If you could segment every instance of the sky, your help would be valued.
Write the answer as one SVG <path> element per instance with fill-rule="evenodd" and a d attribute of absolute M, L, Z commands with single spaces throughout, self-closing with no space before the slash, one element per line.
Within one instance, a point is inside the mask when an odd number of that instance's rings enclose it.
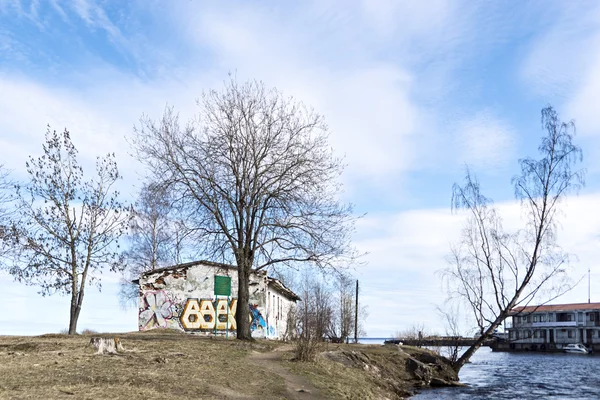
<path fill-rule="evenodd" d="M 438 272 L 446 267 L 451 244 L 458 241 L 465 218 L 450 212 L 451 185 L 462 180 L 467 164 L 480 180 L 483 192 L 497 204 L 508 227 L 522 227 L 525 217 L 514 198 L 511 179 L 518 171 L 518 158 L 534 156 L 541 137 L 540 110 L 551 103 L 563 119 L 576 121 L 576 143 L 583 148 L 587 184 L 578 196 L 569 197 L 562 209 L 558 243 L 576 256 L 569 269 L 575 281 L 591 269 L 591 301 L 600 301 L 600 160 L 600 2 L 533 1 L 485 2 L 434 0 L 426 2 L 381 0 L 281 2 L 214 1 L 0 0 L 0 163 L 12 171 L 13 179 L 24 179 L 27 156 L 40 156 L 47 124 L 59 131 L 68 127 L 84 168 L 90 169 L 96 157 L 114 151 L 123 179 L 118 185 L 124 198 L 134 200 L 144 175 L 143 167 L 132 157 L 128 141 L 142 114 L 158 119 L 167 104 L 175 107 L 183 120 L 194 116 L 201 92 L 221 88 L 231 72 L 240 80 L 257 79 L 313 107 L 328 122 L 331 148 L 346 162 L 343 200 L 354 204 L 359 219 L 354 240 L 359 250 L 368 253 L 355 273 L 360 283 L 360 301 L 369 308 L 365 328 L 369 337 L 387 337 L 417 325 L 441 333 L 445 327 L 435 309 L 446 301 Z M 15 283 L 5 274 L 0 274 L 1 334 L 37 334 L 60 331 L 68 326 L 68 298 L 58 296 L 42 298 L 34 288 Z M 78 327 L 112 332 L 137 330 L 137 309 L 120 309 L 118 302 L 118 275 L 104 274 L 102 292 L 87 291 Z M 587 280 L 563 297 L 559 302 L 587 302 Z"/>

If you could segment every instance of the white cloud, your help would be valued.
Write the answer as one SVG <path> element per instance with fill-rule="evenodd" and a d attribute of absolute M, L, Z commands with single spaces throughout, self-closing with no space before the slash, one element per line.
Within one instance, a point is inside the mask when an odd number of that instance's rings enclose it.
<path fill-rule="evenodd" d="M 586 7 L 572 3 L 560 3 L 561 7 L 552 14 L 552 22 L 532 43 L 521 69 L 521 76 L 534 93 L 545 103 L 551 103 L 556 107 L 563 120 L 575 119 L 578 136 L 578 142 L 583 148 L 586 159 L 586 166 L 590 172 L 597 174 L 600 170 L 600 115 L 597 111 L 597 106 L 600 102 L 600 7 L 597 3 L 587 3 Z"/>
<path fill-rule="evenodd" d="M 297 35 L 299 27 L 296 20 L 282 22 L 270 15 L 264 15 L 254 11 L 238 10 L 227 14 L 210 12 L 203 12 L 201 23 L 195 23 L 192 31 L 201 47 L 207 46 L 214 51 L 219 68 L 229 68 L 237 73 L 239 79 L 258 78 L 315 108 L 317 112 L 324 114 L 331 129 L 331 144 L 338 154 L 345 155 L 349 166 L 347 173 L 351 178 L 365 178 L 385 184 L 387 176 L 413 169 L 417 160 L 413 140 L 419 120 L 426 119 L 417 105 L 411 98 L 414 84 L 412 75 L 400 65 L 382 61 L 343 65 L 345 59 L 354 57 L 354 53 L 344 53 L 344 46 L 351 44 L 343 41 L 332 42 L 325 37 L 315 43 Z M 371 51 L 359 46 L 356 51 Z"/>
<path fill-rule="evenodd" d="M 581 84 L 577 86 L 573 97 L 568 100 L 565 115 L 576 120 L 578 134 L 584 137 L 590 137 L 596 139 L 600 139 L 600 116 L 597 105 L 600 104 L 600 33 L 596 42 L 588 48 L 588 52 L 595 55 L 594 59 L 590 64 L 591 66 L 587 72 L 583 74 Z"/>
<path fill-rule="evenodd" d="M 534 91 L 535 93 L 548 99 L 563 99 L 570 95 L 573 89 L 581 85 L 585 85 L 586 75 L 594 70 L 592 63 L 596 56 L 600 39 L 600 8 L 594 3 L 588 3 L 588 7 L 583 7 L 570 3 L 561 3 L 561 7 L 557 9 L 549 7 L 550 13 L 540 15 L 541 21 L 548 20 L 547 29 L 543 30 L 531 43 L 529 52 L 524 59 L 521 71 L 521 76 Z"/>
<path fill-rule="evenodd" d="M 122 34 L 121 30 L 112 22 L 102 7 L 98 6 L 93 0 L 76 0 L 73 4 L 73 9 L 80 18 L 91 28 L 99 28 L 105 31 L 113 42 L 118 45 L 125 44 L 126 40 Z M 56 7 L 56 3 L 52 5 Z"/>
<path fill-rule="evenodd" d="M 553 24 L 533 41 L 521 69 L 521 76 L 536 93 L 549 101 L 557 100 L 566 104 L 563 114 L 566 119 L 575 118 L 581 136 L 600 136 L 600 119 L 596 105 L 600 99 L 600 19 L 600 5 L 591 2 L 586 8 L 568 4 L 564 5 Z"/>
<path fill-rule="evenodd" d="M 462 121 L 458 126 L 456 134 L 457 142 L 457 152 L 456 159 L 462 164 L 466 164 L 477 169 L 481 168 L 490 171 L 503 167 L 508 161 L 513 161 L 515 153 L 516 137 L 511 127 L 503 121 L 497 118 L 490 111 L 482 111 L 470 119 Z"/>
<path fill-rule="evenodd" d="M 109 153 L 116 153 L 118 167 L 126 180 L 119 185 L 125 196 L 135 196 L 137 184 L 143 174 L 140 164 L 130 156 L 132 150 L 126 138 L 132 136 L 134 127 L 143 113 L 153 118 L 160 118 L 166 104 L 175 105 L 184 120 L 195 112 L 195 100 L 205 83 L 196 81 L 181 82 L 174 79 L 149 83 L 143 83 L 126 74 L 120 74 L 105 66 L 88 72 L 85 91 L 79 90 L 79 84 L 74 87 L 49 85 L 14 74 L 0 74 L 0 106 L 4 111 L 0 116 L 0 163 L 13 170 L 17 178 L 23 178 L 25 162 L 29 155 L 40 156 L 47 124 L 54 130 L 61 131 L 66 128 L 71 132 L 73 142 L 80 153 L 78 159 L 89 175 L 95 166 L 95 158 Z"/>
<path fill-rule="evenodd" d="M 400 2 L 392 0 L 363 0 L 359 3 L 371 28 L 380 35 L 387 38 L 393 35 L 401 40 L 407 40 L 424 39 L 427 43 L 444 31 L 448 24 L 454 22 L 455 14 L 458 10 L 458 2 L 450 2 L 442 0 L 431 1 L 426 4 L 417 2 Z"/>

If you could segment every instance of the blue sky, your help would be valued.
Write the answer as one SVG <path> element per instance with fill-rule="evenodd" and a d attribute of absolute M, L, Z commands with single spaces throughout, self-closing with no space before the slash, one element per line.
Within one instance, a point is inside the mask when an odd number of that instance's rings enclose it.
<path fill-rule="evenodd" d="M 451 184 L 461 180 L 467 163 L 482 181 L 484 192 L 499 204 L 508 226 L 523 224 L 510 184 L 519 157 L 534 156 L 540 136 L 540 109 L 552 103 L 564 119 L 575 119 L 588 173 L 586 189 L 567 202 L 558 242 L 567 250 L 578 255 L 580 261 L 572 264 L 574 278 L 591 268 L 594 281 L 600 279 L 600 214 L 595 207 L 600 199 L 600 45 L 600 5 L 596 2 L 534 1 L 527 2 L 417 1 L 366 0 L 362 1 L 310 1 L 297 5 L 279 2 L 139 1 L 38 1 L 0 0 L 0 161 L 21 179 L 28 154 L 39 155 L 47 123 L 57 130 L 69 128 L 85 168 L 99 155 L 115 151 L 124 180 L 119 184 L 124 197 L 134 198 L 144 170 L 130 156 L 127 140 L 142 113 L 158 118 L 167 103 L 175 106 L 184 119 L 195 114 L 195 101 L 205 89 L 220 87 L 230 71 L 240 80 L 259 79 L 310 105 L 325 116 L 331 131 L 330 143 L 338 154 L 346 157 L 345 199 L 355 204 L 357 213 L 368 213 L 357 225 L 356 244 L 369 253 L 357 274 L 362 284 L 362 298 L 369 308 L 367 331 L 370 336 L 386 336 L 417 323 L 442 331 L 434 306 L 445 301 L 436 271 L 444 267 L 450 244 L 457 239 L 463 219 L 449 213 Z M 69 324 L 67 298 L 39 298 L 34 290 L 11 282 L 9 277 L 0 275 L 3 289 L 0 300 L 10 312 L 0 319 L 0 334 L 56 332 Z M 116 277 L 107 274 L 102 293 L 88 292 L 78 327 L 105 330 L 136 330 L 136 310 L 119 310 L 116 298 Z M 563 301 L 587 301 L 587 287 L 579 287 L 564 297 Z M 600 286 L 592 284 L 592 299 L 600 302 Z"/>

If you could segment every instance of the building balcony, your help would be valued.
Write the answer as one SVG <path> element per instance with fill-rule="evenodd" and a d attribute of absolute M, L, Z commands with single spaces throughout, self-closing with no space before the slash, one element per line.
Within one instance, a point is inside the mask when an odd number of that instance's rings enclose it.
<path fill-rule="evenodd" d="M 543 344 L 548 342 L 543 338 L 524 338 L 522 339 L 513 339 L 509 341 L 512 343 L 532 344 Z"/>
<path fill-rule="evenodd" d="M 554 321 L 552 322 L 540 322 L 522 323 L 514 324 L 513 329 L 526 328 L 555 328 L 570 327 L 574 327 L 578 326 L 577 321 Z"/>

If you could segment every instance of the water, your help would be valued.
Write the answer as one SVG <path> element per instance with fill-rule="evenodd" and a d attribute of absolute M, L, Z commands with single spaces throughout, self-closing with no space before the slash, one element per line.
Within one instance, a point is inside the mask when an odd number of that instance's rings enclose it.
<path fill-rule="evenodd" d="M 531 399 L 600 399 L 600 355 L 523 353 L 513 353 L 493 352 L 487 347 L 478 350 L 472 358 L 470 364 L 466 364 L 460 372 L 460 381 L 471 386 L 464 388 L 427 389 L 412 398 L 417 400 L 448 399 L 516 399 L 520 400 Z"/>
<path fill-rule="evenodd" d="M 376 344 L 383 345 L 386 340 L 390 340 L 390 338 L 360 338 L 358 339 L 360 344 Z M 350 339 L 350 343 L 352 343 L 354 339 Z"/>

